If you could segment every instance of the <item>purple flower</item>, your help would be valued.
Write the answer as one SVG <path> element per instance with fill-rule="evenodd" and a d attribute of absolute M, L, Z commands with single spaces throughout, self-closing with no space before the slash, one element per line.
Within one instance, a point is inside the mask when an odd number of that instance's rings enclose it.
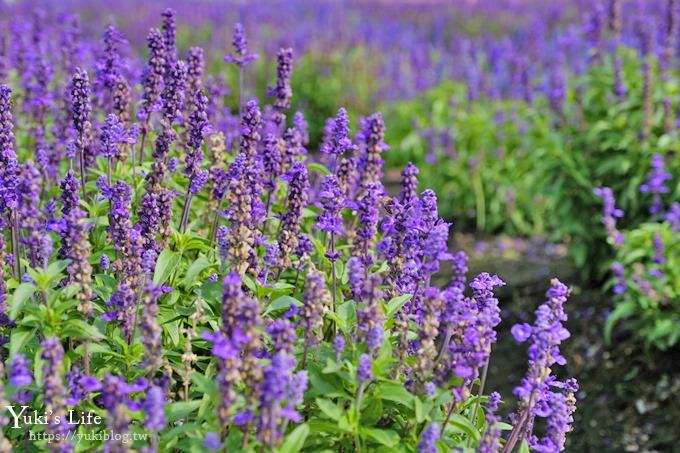
<path fill-rule="evenodd" d="M 252 53 L 250 53 L 248 49 L 248 44 L 244 28 L 239 22 L 234 25 L 233 39 L 232 42 L 235 52 L 223 58 L 225 62 L 232 62 L 240 67 L 244 67 L 249 62 L 256 59 L 259 55 Z"/>
<path fill-rule="evenodd" d="M 301 418 L 295 407 L 302 402 L 302 398 L 307 386 L 306 372 L 302 371 L 294 374 L 296 362 L 294 357 L 285 351 L 280 351 L 272 357 L 270 365 L 265 368 L 259 390 L 259 415 L 257 419 L 258 439 L 264 444 L 272 448 L 277 445 L 283 434 L 280 429 L 281 420 L 289 420 L 295 422 L 300 422 Z"/>
<path fill-rule="evenodd" d="M 213 432 L 210 432 L 205 435 L 203 442 L 203 448 L 209 451 L 214 452 L 218 452 L 222 446 L 219 435 Z"/>
<path fill-rule="evenodd" d="M 167 68 L 171 67 L 177 60 L 176 39 L 176 25 L 175 12 L 173 9 L 167 8 L 162 13 L 162 24 L 161 28 L 162 32 L 165 51 L 166 71 L 166 76 L 173 77 L 167 73 Z"/>
<path fill-rule="evenodd" d="M 186 64 L 182 61 L 177 61 L 166 68 L 165 79 L 165 86 L 162 92 L 163 112 L 167 127 L 171 127 L 178 118 L 181 118 L 185 100 L 186 80 Z"/>
<path fill-rule="evenodd" d="M 283 48 L 279 50 L 277 58 L 278 62 L 277 71 L 277 82 L 275 86 L 269 88 L 267 92 L 267 96 L 274 96 L 273 106 L 276 112 L 273 119 L 276 125 L 282 124 L 285 117 L 282 112 L 290 108 L 292 95 L 292 88 L 290 83 L 290 79 L 292 72 L 292 66 L 293 52 L 291 48 Z"/>
<path fill-rule="evenodd" d="M 337 357 L 344 351 L 346 346 L 345 338 L 341 333 L 334 338 L 333 344 L 333 348 L 336 353 Z"/>
<path fill-rule="evenodd" d="M 18 184 L 18 177 L 19 167 L 17 161 L 17 157 L 14 148 L 14 143 L 13 124 L 11 106 L 11 91 L 9 87 L 4 84 L 0 86 L 0 212 L 17 207 L 17 195 L 16 188 Z"/>
<path fill-rule="evenodd" d="M 309 141 L 309 127 L 307 122 L 304 117 L 303 113 L 298 111 L 294 114 L 293 123 L 294 129 L 300 139 L 301 144 L 304 146 L 308 145 Z"/>
<path fill-rule="evenodd" d="M 163 36 L 158 29 L 152 28 L 147 37 L 147 45 L 149 52 L 149 59 L 144 69 L 142 77 L 143 97 L 143 103 L 138 113 L 138 120 L 148 123 L 151 112 L 158 111 L 160 98 L 163 91 L 163 80 L 166 69 L 166 51 Z"/>
<path fill-rule="evenodd" d="M 73 451 L 73 445 L 68 441 L 67 434 L 69 430 L 69 424 L 64 422 L 67 418 L 65 407 L 65 402 L 66 390 L 62 381 L 61 374 L 63 367 L 63 359 L 64 351 L 58 338 L 54 337 L 46 337 L 41 344 L 43 350 L 41 356 L 44 362 L 43 369 L 43 399 L 46 413 L 50 414 L 47 421 L 46 432 L 53 434 L 56 439 L 51 443 L 51 447 L 54 451 L 69 452 Z M 61 423 L 56 423 L 58 416 Z"/>
<path fill-rule="evenodd" d="M 304 327 L 305 336 L 305 340 L 309 343 L 313 344 L 320 336 L 323 325 L 323 317 L 325 310 L 331 305 L 331 296 L 324 279 L 323 274 L 316 270 L 312 269 L 308 274 L 303 295 L 303 306 L 300 311 L 300 315 L 302 319 L 301 325 Z"/>
<path fill-rule="evenodd" d="M 623 294 L 625 291 L 627 286 L 625 276 L 625 270 L 623 264 L 619 262 L 614 262 L 611 266 L 612 273 L 616 279 L 616 283 L 613 289 L 615 294 Z"/>
<path fill-rule="evenodd" d="M 288 192 L 286 206 L 286 212 L 282 220 L 279 234 L 277 239 L 280 250 L 280 261 L 279 265 L 282 267 L 289 267 L 291 263 L 290 256 L 296 249 L 299 242 L 300 223 L 302 216 L 302 210 L 307 204 L 309 184 L 307 170 L 305 166 L 302 162 L 297 162 L 288 174 L 286 179 L 288 180 Z"/>
<path fill-rule="evenodd" d="M 128 142 L 128 136 L 124 126 L 117 115 L 113 114 L 109 114 L 106 118 L 105 123 L 101 130 L 100 137 L 100 154 L 108 158 L 122 160 L 122 156 L 119 149 L 119 144 Z"/>
<path fill-rule="evenodd" d="M 401 185 L 402 189 L 398 199 L 403 205 L 407 206 L 414 202 L 417 198 L 418 177 L 419 171 L 417 167 L 410 162 L 409 162 L 401 173 Z"/>
<path fill-rule="evenodd" d="M 368 354 L 362 354 L 359 358 L 357 370 L 356 375 L 357 380 L 361 383 L 369 381 L 373 378 L 372 369 L 371 370 L 372 364 L 371 356 Z"/>
<path fill-rule="evenodd" d="M 671 223 L 672 228 L 675 233 L 680 232 L 680 202 L 674 202 L 669 209 L 668 213 L 666 215 L 665 220 Z"/>
<path fill-rule="evenodd" d="M 9 383 L 16 387 L 23 387 L 31 385 L 33 382 L 33 377 L 30 371 L 30 364 L 24 354 L 17 354 L 12 357 L 12 361 L 9 367 Z"/>
<path fill-rule="evenodd" d="M 532 328 L 529 324 L 523 323 L 525 324 L 516 324 L 512 327 L 511 332 L 516 341 L 521 343 L 525 341 L 530 338 L 532 332 Z"/>
<path fill-rule="evenodd" d="M 669 192 L 669 188 L 666 185 L 666 181 L 672 180 L 672 175 L 664 169 L 665 164 L 663 156 L 660 154 L 654 154 L 651 163 L 651 169 L 647 181 L 640 186 L 640 191 L 644 193 L 649 193 L 653 195 L 653 201 L 649 209 L 650 214 L 654 215 L 660 213 L 663 209 L 663 204 L 661 198 L 661 194 Z"/>
<path fill-rule="evenodd" d="M 166 419 L 164 411 L 165 402 L 164 399 L 164 391 L 161 387 L 154 385 L 147 390 L 146 395 L 141 405 L 145 415 L 143 426 L 147 429 L 156 432 L 160 431 L 166 426 Z"/>
<path fill-rule="evenodd" d="M 330 154 L 335 156 L 339 156 L 349 151 L 353 151 L 354 146 L 349 136 L 349 121 L 346 110 L 344 108 L 340 108 L 337 113 L 336 117 L 333 122 L 332 132 L 328 141 L 321 146 L 320 151 L 326 154 Z"/>
<path fill-rule="evenodd" d="M 377 232 L 377 227 L 379 220 L 380 199 L 385 191 L 380 183 L 370 183 L 364 186 L 365 190 L 363 196 L 359 199 L 357 208 L 359 221 L 360 222 L 356 232 L 356 241 L 354 245 L 354 254 L 362 259 L 363 263 L 368 266 L 373 263 L 373 258 L 369 253 L 374 249 L 374 239 Z"/>
<path fill-rule="evenodd" d="M 431 423 L 423 432 L 421 436 L 421 441 L 418 445 L 418 453 L 436 453 L 437 449 L 436 444 L 441 436 L 441 431 L 440 426 L 436 423 Z"/>
<path fill-rule="evenodd" d="M 321 189 L 318 195 L 320 202 L 320 206 L 323 210 L 317 219 L 316 227 L 324 231 L 336 234 L 342 234 L 342 219 L 340 214 L 344 204 L 344 194 L 340 187 L 337 178 L 331 174 L 325 176 L 322 182 Z"/>
<path fill-rule="evenodd" d="M 110 267 L 110 260 L 107 254 L 102 254 L 100 258 L 100 265 L 101 269 L 105 271 L 109 269 Z"/>
<path fill-rule="evenodd" d="M 620 233 L 616 227 L 617 219 L 623 217 L 624 213 L 621 209 L 616 208 L 612 189 L 608 187 L 595 188 L 594 191 L 595 195 L 601 198 L 603 203 L 603 212 L 602 223 L 604 224 L 610 239 L 611 239 L 616 246 L 620 246 L 624 240 L 624 236 Z"/>
<path fill-rule="evenodd" d="M 90 127 L 90 118 L 92 109 L 90 101 L 91 92 L 89 79 L 87 72 L 77 67 L 76 71 L 72 78 L 70 89 L 70 95 L 71 117 L 74 128 L 79 136 L 79 140 L 82 140 L 83 136 L 86 132 L 86 128 Z M 80 147 L 84 146 L 81 142 Z"/>

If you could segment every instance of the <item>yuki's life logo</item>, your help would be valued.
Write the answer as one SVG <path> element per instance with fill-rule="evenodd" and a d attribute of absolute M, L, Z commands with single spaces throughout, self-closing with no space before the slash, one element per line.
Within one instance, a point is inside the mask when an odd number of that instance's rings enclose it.
<path fill-rule="evenodd" d="M 40 414 L 37 410 L 29 411 L 29 406 L 21 406 L 21 410 L 17 413 L 16 406 L 12 405 L 5 406 L 12 418 L 12 429 L 18 429 L 27 425 L 41 425 L 54 424 L 58 425 L 64 423 L 70 425 L 97 425 L 101 424 L 102 418 L 97 414 L 87 411 L 78 411 L 70 410 L 64 415 L 54 415 L 52 410 Z"/>

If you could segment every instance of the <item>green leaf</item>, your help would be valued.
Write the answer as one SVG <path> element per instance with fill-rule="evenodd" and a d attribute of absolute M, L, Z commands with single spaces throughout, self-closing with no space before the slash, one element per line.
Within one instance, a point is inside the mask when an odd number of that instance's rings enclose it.
<path fill-rule="evenodd" d="M 99 340 L 103 338 L 103 336 L 99 330 L 94 326 L 80 319 L 70 319 L 64 323 L 62 330 L 62 335 L 67 336 L 71 336 L 75 338 L 84 339 Z"/>
<path fill-rule="evenodd" d="M 381 399 L 398 403 L 412 409 L 414 408 L 414 404 L 415 397 L 402 386 L 404 385 L 389 383 L 382 383 L 377 386 L 377 391 Z"/>
<path fill-rule="evenodd" d="M 300 301 L 290 296 L 285 295 L 279 297 L 270 303 L 267 307 L 263 315 L 263 317 L 274 311 L 280 310 L 287 309 L 294 305 L 300 307 L 303 305 Z"/>
<path fill-rule="evenodd" d="M 286 438 L 282 446 L 278 451 L 281 453 L 295 453 L 300 452 L 310 432 L 310 426 L 306 423 L 297 426 Z"/>
<path fill-rule="evenodd" d="M 336 405 L 336 404 L 329 400 L 321 398 L 317 398 L 316 403 L 319 408 L 324 414 L 330 418 L 335 421 L 339 420 L 343 413 L 342 409 Z"/>
<path fill-rule="evenodd" d="M 197 372 L 193 372 L 190 376 L 191 381 L 195 384 L 197 390 L 202 393 L 206 394 L 212 397 L 216 397 L 218 388 L 216 382 L 205 375 Z"/>
<path fill-rule="evenodd" d="M 168 422 L 172 422 L 180 419 L 185 417 L 199 408 L 203 400 L 193 400 L 191 401 L 181 401 L 172 403 L 168 405 L 166 411 Z"/>
<path fill-rule="evenodd" d="M 527 442 L 525 438 L 520 445 L 518 453 L 531 453 Z"/>
<path fill-rule="evenodd" d="M 411 294 L 402 294 L 404 295 L 397 296 L 391 299 L 387 304 L 387 312 L 386 314 L 389 319 L 396 314 L 403 306 L 406 302 L 410 300 L 412 296 Z"/>
<path fill-rule="evenodd" d="M 308 163 L 307 166 L 309 170 L 316 171 L 322 174 L 323 175 L 330 175 L 331 173 L 332 172 L 323 165 L 318 163 Z"/>
<path fill-rule="evenodd" d="M 161 285 L 166 282 L 177 266 L 181 258 L 181 254 L 171 250 L 167 249 L 162 251 L 157 260 L 153 281 L 154 285 Z"/>
<path fill-rule="evenodd" d="M 361 433 L 372 440 L 388 447 L 393 447 L 397 445 L 400 440 L 400 436 L 396 431 L 392 430 L 384 430 L 373 428 L 361 428 Z"/>
<path fill-rule="evenodd" d="M 481 437 L 479 432 L 476 427 L 472 424 L 470 420 L 460 414 L 455 414 L 455 413 L 451 415 L 447 429 L 452 428 L 454 432 L 458 432 L 465 433 L 468 437 L 472 438 L 477 443 Z"/>
<path fill-rule="evenodd" d="M 631 300 L 627 300 L 627 301 L 620 303 L 609 316 L 606 321 L 604 328 L 604 337 L 606 342 L 609 343 L 611 340 L 611 336 L 613 329 L 618 321 L 622 319 L 626 318 L 630 316 L 634 313 L 636 307 L 635 303 Z"/>
<path fill-rule="evenodd" d="M 17 316 L 23 307 L 26 301 L 33 295 L 37 288 L 33 284 L 29 283 L 22 283 L 14 290 L 10 304 L 10 311 L 9 316 L 12 320 L 16 320 Z"/>
<path fill-rule="evenodd" d="M 197 276 L 204 270 L 212 265 L 212 264 L 204 255 L 200 255 L 191 265 L 187 270 L 183 279 L 182 284 L 184 287 L 188 288 L 194 284 Z"/>
<path fill-rule="evenodd" d="M 35 333 L 35 329 L 27 329 L 19 327 L 13 330 L 12 331 L 10 339 L 9 352 L 9 356 L 11 357 L 23 350 L 23 348 L 29 340 L 33 338 Z"/>

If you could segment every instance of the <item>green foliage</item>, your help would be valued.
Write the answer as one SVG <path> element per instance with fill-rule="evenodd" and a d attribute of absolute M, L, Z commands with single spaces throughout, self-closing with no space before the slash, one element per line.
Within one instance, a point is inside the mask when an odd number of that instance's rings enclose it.
<path fill-rule="evenodd" d="M 624 319 L 628 322 L 627 327 L 645 340 L 646 344 L 666 349 L 678 343 L 680 339 L 680 243 L 677 232 L 673 232 L 669 223 L 646 223 L 633 230 L 626 232 L 626 239 L 616 254 L 616 260 L 624 265 L 626 290 L 615 298 L 616 306 L 606 325 L 606 335 L 609 340 L 614 325 Z M 653 243 L 655 235 L 662 240 L 664 247 L 661 261 L 657 256 Z M 613 278 L 608 285 L 613 286 L 619 283 Z"/>

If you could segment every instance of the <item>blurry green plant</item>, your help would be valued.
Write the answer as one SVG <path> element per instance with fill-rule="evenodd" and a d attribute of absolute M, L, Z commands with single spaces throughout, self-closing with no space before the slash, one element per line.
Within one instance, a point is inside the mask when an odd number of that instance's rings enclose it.
<path fill-rule="evenodd" d="M 615 299 L 617 305 L 607 322 L 605 331 L 607 339 L 611 339 L 612 331 L 616 324 L 625 319 L 628 323 L 627 327 L 644 339 L 648 345 L 652 345 L 662 349 L 666 349 L 676 344 L 680 338 L 680 233 L 674 232 L 668 222 L 662 223 L 646 223 L 633 230 L 626 232 L 626 238 L 616 255 L 617 262 L 621 264 L 625 277 L 624 284 L 616 278 L 611 279 L 607 286 L 612 287 L 622 285 Z M 654 245 L 655 236 L 663 245 L 663 251 L 659 256 Z"/>

